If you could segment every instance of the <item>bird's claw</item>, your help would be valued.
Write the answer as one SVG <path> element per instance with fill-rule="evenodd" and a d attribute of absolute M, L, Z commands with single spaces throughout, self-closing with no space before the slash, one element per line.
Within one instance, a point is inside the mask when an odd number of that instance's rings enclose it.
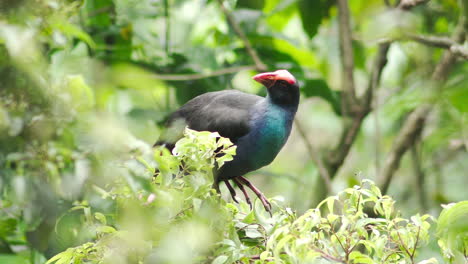
<path fill-rule="evenodd" d="M 259 198 L 261 201 L 265 209 L 270 215 L 271 217 L 272 215 L 272 211 L 271 213 L 272 207 L 272 205 L 271 204 L 266 197 L 262 194 Z"/>
<path fill-rule="evenodd" d="M 252 209 L 253 211 L 253 205 L 249 197 L 246 197 L 246 202 L 249 206 L 251 211 Z"/>
<path fill-rule="evenodd" d="M 235 203 L 239 203 L 237 199 L 236 198 L 236 193 L 234 189 L 229 182 L 229 180 L 224 180 L 225 184 L 229 191 L 233 200 Z"/>
<path fill-rule="evenodd" d="M 251 211 L 253 209 L 253 205 L 250 198 L 241 181 L 235 178 L 233 178 L 233 180 L 244 195 L 246 202 L 249 206 Z"/>
<path fill-rule="evenodd" d="M 243 188 L 243 184 L 244 184 L 248 187 L 255 193 L 262 203 L 266 211 L 272 216 L 272 215 L 271 211 L 272 207 L 270 203 L 263 193 L 257 188 L 249 181 L 245 178 L 243 176 L 239 176 L 237 180 L 235 177 L 234 181 L 238 184 L 239 188 L 241 185 L 242 187 L 241 191 Z M 244 194 L 245 196 L 246 194 L 245 189 L 243 190 Z M 252 210 L 252 206 L 250 202 L 251 208 Z"/>

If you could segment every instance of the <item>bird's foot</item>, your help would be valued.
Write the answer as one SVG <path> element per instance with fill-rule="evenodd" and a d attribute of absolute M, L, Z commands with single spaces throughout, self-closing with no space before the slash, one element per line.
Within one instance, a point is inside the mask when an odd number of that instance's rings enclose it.
<path fill-rule="evenodd" d="M 239 180 L 235 178 L 233 178 L 233 180 L 236 184 L 238 187 L 242 192 L 243 193 L 247 204 L 249 205 L 251 211 L 253 208 L 253 206 L 250 198 L 247 192 L 244 187 L 240 181 L 241 180 Z"/>
<path fill-rule="evenodd" d="M 271 211 L 272 207 L 270 203 L 263 193 L 257 188 L 248 180 L 244 177 L 242 176 L 240 176 L 238 177 L 240 182 L 248 187 L 255 193 L 262 203 L 266 211 L 272 216 L 272 215 Z"/>
<path fill-rule="evenodd" d="M 229 191 L 234 202 L 239 203 L 236 198 L 236 193 L 234 189 L 229 182 L 229 180 L 224 180 L 225 184 Z"/>

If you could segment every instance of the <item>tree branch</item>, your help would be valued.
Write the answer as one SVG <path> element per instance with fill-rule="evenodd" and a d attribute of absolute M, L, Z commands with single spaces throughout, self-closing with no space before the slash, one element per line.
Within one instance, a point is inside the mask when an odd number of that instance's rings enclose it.
<path fill-rule="evenodd" d="M 468 59 L 468 51 L 464 46 L 459 44 L 455 41 L 450 38 L 444 37 L 429 36 L 410 34 L 412 35 L 408 35 L 408 38 L 412 40 L 420 43 L 426 45 L 441 48 L 449 49 L 453 54 L 458 56 L 464 59 Z"/>
<path fill-rule="evenodd" d="M 379 49 L 376 57 L 374 61 L 371 75 L 363 100 L 363 107 L 361 108 L 361 112 L 355 115 L 352 121 L 345 126 L 344 131 L 341 135 L 340 140 L 336 148 L 332 151 L 328 157 L 329 171 L 330 175 L 335 175 L 340 166 L 343 164 L 361 127 L 363 120 L 372 109 L 372 100 L 374 91 L 376 90 L 380 82 L 381 74 L 387 62 L 387 54 L 391 43 L 383 43 L 379 45 Z"/>
<path fill-rule="evenodd" d="M 228 11 L 224 5 L 223 0 L 218 0 L 218 2 L 222 11 L 225 15 L 228 22 L 235 32 L 241 39 L 248 53 L 253 60 L 258 71 L 265 71 L 267 70 L 267 66 L 262 62 L 258 55 L 256 51 L 252 46 L 249 40 L 245 34 L 240 27 L 240 26 L 235 20 L 231 13 Z"/>
<path fill-rule="evenodd" d="M 358 106 L 358 112 L 352 113 L 352 120 L 346 123 L 337 146 L 327 155 L 325 163 L 326 163 L 331 180 L 335 176 L 338 170 L 342 165 L 348 155 L 358 133 L 364 119 L 372 110 L 372 103 L 375 90 L 378 88 L 380 81 L 382 72 L 387 62 L 387 55 L 391 44 L 390 40 L 379 44 L 378 51 L 373 64 L 372 70 L 368 84 L 363 96 L 356 105 Z M 346 14 L 340 18 L 340 28 L 348 28 L 349 32 L 349 17 L 347 21 L 346 19 L 349 14 L 346 0 L 339 0 L 338 2 L 341 14 Z M 417 4 L 423 3 L 426 1 L 413 1 L 403 0 L 398 4 L 397 8 L 408 10 Z M 346 41 L 344 36 L 343 38 L 344 42 L 347 42 L 348 48 L 352 48 L 350 40 Z M 348 33 L 348 37 L 350 38 L 352 34 Z M 342 32 L 345 34 L 348 32 Z"/>
<path fill-rule="evenodd" d="M 205 73 L 183 74 L 153 74 L 152 76 L 157 79 L 163 80 L 176 81 L 185 81 L 201 79 L 219 76 L 223 75 L 230 74 L 245 70 L 255 70 L 258 68 L 254 65 L 248 65 L 244 66 L 238 66 L 217 70 L 211 72 Z"/>
<path fill-rule="evenodd" d="M 364 102 L 364 111 L 369 112 L 372 110 L 372 100 L 374 95 L 374 91 L 377 89 L 380 82 L 381 76 L 383 69 L 387 63 L 387 54 L 391 44 L 390 42 L 388 42 L 379 44 L 377 56 L 374 60 L 372 70 L 371 77 L 369 81 L 363 98 Z"/>
<path fill-rule="evenodd" d="M 314 149 L 314 147 L 310 141 L 308 139 L 304 129 L 301 123 L 298 119 L 295 119 L 294 123 L 300 135 L 304 142 L 306 148 L 309 154 L 309 155 L 316 165 L 318 170 L 319 174 L 323 180 L 327 189 L 327 193 L 331 193 L 332 189 L 331 178 L 328 171 L 323 163 L 323 162 L 322 158 L 318 155 L 318 151 Z"/>
<path fill-rule="evenodd" d="M 386 193 L 395 172 L 398 168 L 403 155 L 415 142 L 422 132 L 426 119 L 432 109 L 432 105 L 428 104 L 423 104 L 415 109 L 408 117 L 405 122 L 396 139 L 391 151 L 388 156 L 381 173 L 380 178 L 380 184 L 382 193 Z M 456 56 L 449 50 L 447 50 L 433 72 L 431 79 L 439 85 L 436 86 L 440 87 L 447 77 L 452 65 L 456 62 Z M 458 25 L 453 37 L 453 41 L 460 43 L 465 42 L 466 32 L 466 26 L 467 20 L 465 15 L 466 7 L 461 0 L 461 13 Z"/>
<path fill-rule="evenodd" d="M 427 116 L 431 109 L 431 105 L 424 105 L 417 108 L 411 113 L 409 115 L 403 127 L 395 140 L 395 142 L 391 151 L 388 155 L 381 172 L 381 183 L 379 184 L 382 191 L 382 193 L 386 193 L 390 184 L 394 172 L 398 169 L 402 156 L 420 135 L 420 133 L 422 130 Z"/>
<path fill-rule="evenodd" d="M 398 8 L 402 9 L 403 10 L 408 10 L 418 5 L 430 1 L 428 0 L 401 0 L 398 6 Z"/>
<path fill-rule="evenodd" d="M 451 38 L 447 37 L 428 36 L 422 35 L 413 34 L 409 34 L 405 36 L 411 40 L 430 46 L 449 49 L 452 45 L 458 45 L 458 43 L 454 42 Z"/>
<path fill-rule="evenodd" d="M 339 40 L 342 73 L 341 76 L 341 83 L 343 90 L 344 95 L 343 98 L 342 110 L 343 114 L 354 110 L 349 108 L 355 107 L 356 101 L 355 87 L 354 76 L 354 57 L 352 43 L 352 35 L 351 31 L 349 11 L 348 0 L 338 0 Z"/>

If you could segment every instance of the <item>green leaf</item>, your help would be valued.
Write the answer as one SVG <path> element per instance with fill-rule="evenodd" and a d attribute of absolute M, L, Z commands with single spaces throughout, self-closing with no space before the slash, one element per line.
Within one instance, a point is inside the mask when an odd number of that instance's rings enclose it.
<path fill-rule="evenodd" d="M 100 226 L 96 228 L 97 232 L 102 233 L 112 233 L 116 232 L 115 228 L 114 228 L 110 226 Z"/>
<path fill-rule="evenodd" d="M 96 44 L 90 36 L 84 31 L 81 28 L 66 21 L 61 20 L 56 22 L 52 24 L 52 27 L 56 29 L 61 31 L 64 34 L 71 37 L 74 37 L 86 43 L 90 47 L 94 49 L 96 48 Z"/>
<path fill-rule="evenodd" d="M 90 110 L 94 106 L 95 102 L 94 93 L 92 89 L 87 85 L 82 75 L 67 75 L 66 80 L 67 85 L 66 87 L 67 91 L 71 96 L 72 101 L 70 103 L 74 105 L 76 109 L 81 111 Z"/>
<path fill-rule="evenodd" d="M 467 113 L 468 111 L 468 87 L 462 87 L 464 88 L 459 88 L 450 93 L 449 98 L 452 105 L 458 110 L 463 113 Z"/>
<path fill-rule="evenodd" d="M 96 219 L 103 224 L 106 225 L 107 221 L 106 222 L 106 217 L 101 213 L 97 212 L 94 214 Z"/>
<path fill-rule="evenodd" d="M 292 239 L 295 238 L 291 235 L 286 235 L 286 236 L 280 239 L 276 245 L 275 249 L 274 250 L 275 255 L 278 256 L 282 250 L 285 245 Z"/>
<path fill-rule="evenodd" d="M 439 263 L 437 259 L 435 258 L 429 258 L 431 259 L 424 260 L 417 263 L 418 264 L 437 264 Z"/>
<path fill-rule="evenodd" d="M 246 236 L 250 238 L 259 238 L 263 237 L 263 234 L 261 233 L 256 229 L 252 228 L 247 228 L 245 231 Z"/>
<path fill-rule="evenodd" d="M 371 264 L 375 263 L 369 256 L 365 255 L 358 251 L 354 251 L 349 254 L 349 258 L 352 264 L 353 263 L 367 264 Z"/>
<path fill-rule="evenodd" d="M 5 264 L 29 264 L 30 262 L 26 257 L 18 255 L 2 254 L 0 254 L 0 263 Z"/>
<path fill-rule="evenodd" d="M 0 238 L 4 238 L 9 235 L 10 235 L 15 231 L 17 224 L 17 220 L 13 218 L 9 218 L 7 219 L 1 219 L 0 222 Z"/>
<path fill-rule="evenodd" d="M 222 156 L 216 159 L 216 160 L 218 164 L 218 168 L 222 167 L 226 161 L 227 162 L 233 160 L 233 157 L 230 155 L 229 155 L 226 154 Z"/>
<path fill-rule="evenodd" d="M 269 251 L 265 251 L 261 253 L 260 256 L 260 260 L 265 261 L 269 256 L 270 258 L 270 253 Z"/>
<path fill-rule="evenodd" d="M 468 238 L 468 201 L 463 201 L 458 203 L 447 206 L 441 213 L 438 219 L 437 236 L 446 244 L 447 248 L 452 251 L 465 252 L 468 245 L 467 236 Z"/>
<path fill-rule="evenodd" d="M 213 260 L 212 264 L 221 264 L 226 263 L 227 259 L 228 261 L 228 256 L 222 255 L 219 256 L 215 259 Z"/>
<path fill-rule="evenodd" d="M 314 37 L 318 31 L 318 29 L 324 18 L 328 16 L 328 12 L 330 8 L 334 3 L 334 1 L 326 0 L 301 0 L 298 2 L 299 12 L 302 23 L 303 28 L 310 38 Z"/>

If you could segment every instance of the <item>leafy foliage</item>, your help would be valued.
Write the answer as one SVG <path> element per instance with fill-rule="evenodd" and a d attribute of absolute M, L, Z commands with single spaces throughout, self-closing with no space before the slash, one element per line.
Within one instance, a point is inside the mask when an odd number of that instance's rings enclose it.
<path fill-rule="evenodd" d="M 416 215 L 408 219 L 402 218 L 394 207 L 394 201 L 388 196 L 383 196 L 373 182 L 364 179 L 361 185 L 347 189 L 335 196 L 330 197 L 325 200 L 315 209 L 311 209 L 303 215 L 277 229 L 272 235 L 269 240 L 268 246 L 271 250 L 271 254 L 278 263 L 311 263 L 318 258 L 344 263 L 413 263 L 416 249 L 428 241 L 431 216 L 427 215 Z M 376 214 L 377 218 L 369 217 L 367 211 Z M 267 259 L 270 254 L 265 254 L 262 258 Z M 322 216 L 322 211 L 329 212 Z"/>
<path fill-rule="evenodd" d="M 1 0 L 0 6 L 0 263 L 139 263 L 199 263 L 266 262 L 327 263 L 345 260 L 349 263 L 380 263 L 385 256 L 388 261 L 414 262 L 434 256 L 453 263 L 466 260 L 465 203 L 460 202 L 443 210 L 437 225 L 437 235 L 442 256 L 433 238 L 426 247 L 433 218 L 417 215 L 422 211 L 437 215 L 441 204 L 466 200 L 467 63 L 457 59 L 442 92 L 428 92 L 435 84 L 428 81 L 428 74 L 441 57 L 441 50 L 407 41 L 394 41 L 388 55 L 380 90 L 374 94 L 379 111 L 366 119 L 347 162 L 333 182 L 333 189 L 345 191 L 324 201 L 318 208 L 311 201 L 318 197 L 317 166 L 305 153 L 304 142 L 295 132 L 274 164 L 253 177 L 272 198 L 275 212 L 271 218 L 257 201 L 252 212 L 244 202 L 236 206 L 212 191 L 212 169 L 229 160 L 236 148 L 216 134 L 188 131 L 173 153 L 151 148 L 168 113 L 195 96 L 205 92 L 231 88 L 262 95 L 266 92 L 251 81 L 252 69 L 200 79 L 205 74 L 234 67 L 252 65 L 252 60 L 239 36 L 233 31 L 216 1 L 181 0 L 143 1 L 125 0 Z M 227 0 L 225 4 L 269 70 L 287 68 L 301 83 L 302 102 L 298 115 L 307 131 L 307 137 L 320 153 L 337 144 L 341 108 L 340 56 L 338 46 L 336 1 Z M 394 12 L 385 7 L 384 1 L 350 1 L 357 94 L 372 76 L 372 64 L 378 40 L 402 36 L 402 32 L 447 35 L 455 30 L 460 8 L 455 0 L 432 0 L 430 4 L 410 12 Z M 392 197 L 398 197 L 400 214 L 389 197 L 380 195 L 372 182 L 361 182 L 359 171 L 368 178 L 375 178 L 384 153 L 389 149 L 404 117 L 420 104 L 433 103 L 436 109 L 432 114 L 418 150 L 421 161 L 420 168 L 426 176 L 425 184 L 415 181 L 412 160 L 404 158 L 390 190 Z M 181 81 L 165 80 L 175 74 Z M 153 179 L 155 167 L 160 171 Z"/>
<path fill-rule="evenodd" d="M 95 242 L 88 242 L 80 246 L 68 249 L 50 259 L 48 263 L 78 263 L 96 262 L 113 263 L 131 259 L 135 262 L 150 260 L 154 262 L 181 263 L 204 262 L 210 260 L 214 263 L 231 263 L 237 261 L 248 263 L 255 258 L 260 263 L 272 261 L 276 263 L 311 263 L 318 258 L 345 263 L 413 263 L 417 249 L 429 240 L 430 215 L 414 215 L 409 219 L 402 218 L 394 207 L 394 201 L 388 196 L 383 196 L 373 182 L 366 180 L 360 185 L 346 190 L 323 201 L 318 207 L 298 216 L 289 208 L 278 207 L 272 218 L 268 217 L 258 202 L 252 212 L 243 201 L 240 205 L 224 202 L 211 188 L 213 177 L 211 172 L 215 165 L 222 166 L 222 162 L 231 159 L 236 149 L 228 139 L 220 138 L 217 133 L 201 132 L 186 129 L 184 138 L 177 142 L 172 154 L 163 148 L 155 151 L 154 157 L 158 164 L 159 171 L 152 183 L 151 192 L 132 192 L 127 186 L 117 183 L 109 190 L 98 189 L 102 199 L 107 199 L 116 204 L 114 211 L 106 215 L 91 207 L 85 202 L 75 206 L 70 211 L 83 210 L 84 220 L 96 232 Z M 371 210 L 380 217 L 375 218 L 369 217 L 365 210 Z M 151 172 L 155 170 L 142 160 Z M 132 219 L 138 219 L 144 223 L 134 223 Z"/>
<path fill-rule="evenodd" d="M 462 202 L 446 205 L 444 209 L 441 213 L 438 220 L 437 235 L 439 238 L 439 245 L 443 251 L 446 258 L 451 263 L 461 263 L 467 259 L 468 239 L 468 224 L 466 220 L 468 216 L 468 201 L 462 201 Z"/>

